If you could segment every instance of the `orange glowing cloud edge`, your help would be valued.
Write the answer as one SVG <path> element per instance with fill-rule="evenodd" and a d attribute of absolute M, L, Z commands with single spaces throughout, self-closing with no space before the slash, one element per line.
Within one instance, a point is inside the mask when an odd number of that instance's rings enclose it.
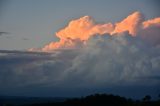
<path fill-rule="evenodd" d="M 150 28 L 156 27 L 156 28 L 160 29 L 160 17 L 152 19 L 146 21 L 145 22 L 144 17 L 140 12 L 136 11 L 121 21 L 114 24 L 110 23 L 106 23 L 100 24 L 95 23 L 94 19 L 93 19 L 89 16 L 85 16 L 78 19 L 75 19 L 70 22 L 69 23 L 66 27 L 57 32 L 56 31 L 56 36 L 61 39 L 60 40 L 56 42 L 52 42 L 46 45 L 42 48 L 41 49 L 37 49 L 33 48 L 29 49 L 29 51 L 40 51 L 47 52 L 52 51 L 56 49 L 63 49 L 67 48 L 68 49 L 77 48 L 77 46 L 82 45 L 80 46 L 86 45 L 86 41 L 91 37 L 96 34 L 97 35 L 110 34 L 111 36 L 114 35 L 118 35 L 118 33 L 122 33 L 128 31 L 131 36 L 143 36 L 145 33 L 145 29 Z M 160 31 L 158 31 L 155 36 L 159 36 L 158 38 L 160 41 Z M 142 37 L 145 38 L 147 37 Z"/>

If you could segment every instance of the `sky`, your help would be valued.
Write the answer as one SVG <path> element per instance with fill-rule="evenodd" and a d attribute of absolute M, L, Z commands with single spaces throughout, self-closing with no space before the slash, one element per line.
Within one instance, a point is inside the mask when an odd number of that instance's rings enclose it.
<path fill-rule="evenodd" d="M 70 20 L 81 17 L 87 15 L 92 17 L 98 22 L 112 22 L 114 23 L 120 21 L 128 15 L 135 11 L 139 11 L 143 13 L 146 17 L 147 19 L 156 17 L 160 16 L 158 5 L 158 0 L 123 0 L 119 1 L 115 0 L 93 0 L 95 1 L 87 0 L 70 0 L 66 2 L 65 0 L 1 0 L 0 27 L 0 31 L 3 32 L 7 32 L 9 33 L 4 35 L 6 36 L 1 36 L 0 39 L 0 49 L 3 50 L 3 49 L 8 50 L 24 50 L 28 49 L 32 47 L 43 47 L 43 46 L 51 41 L 55 41 L 59 38 L 55 37 L 55 33 L 66 25 L 67 25 Z"/>
<path fill-rule="evenodd" d="M 0 95 L 17 96 L 56 96 L 67 97 L 82 96 L 95 93 L 111 93 L 133 98 L 141 98 L 148 94 L 156 98 L 160 92 L 160 29 L 160 25 L 159 0 L 1 0 L 0 3 L 0 87 Z"/>

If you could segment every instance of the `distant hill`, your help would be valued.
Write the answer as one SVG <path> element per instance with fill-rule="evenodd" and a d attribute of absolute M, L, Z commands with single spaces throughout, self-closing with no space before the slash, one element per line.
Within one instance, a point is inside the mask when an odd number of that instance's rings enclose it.
<path fill-rule="evenodd" d="M 50 98 L 32 97 L 0 97 L 0 102 L 2 103 L 4 103 L 0 105 L 7 106 L 160 106 L 160 100 L 155 100 L 153 101 L 149 95 L 147 95 L 141 100 L 136 100 L 128 99 L 124 97 L 119 96 L 110 94 L 93 94 L 95 95 L 90 95 L 85 97 L 77 98 Z"/>

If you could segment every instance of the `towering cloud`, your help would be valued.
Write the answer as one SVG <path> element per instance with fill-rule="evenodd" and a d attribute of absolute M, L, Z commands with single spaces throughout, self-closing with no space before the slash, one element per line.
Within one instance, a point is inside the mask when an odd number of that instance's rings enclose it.
<path fill-rule="evenodd" d="M 75 39 L 86 40 L 92 36 L 92 35 L 97 34 L 101 34 L 99 35 L 106 33 L 111 33 L 109 32 L 113 31 L 113 25 L 111 23 L 101 24 L 95 24 L 94 20 L 89 16 L 85 16 L 81 18 L 76 20 L 71 21 L 67 27 L 63 29 L 56 33 L 56 34 L 60 39 L 64 39 L 68 38 Z"/>
<path fill-rule="evenodd" d="M 83 88 L 92 89 L 106 89 L 109 87 L 114 88 L 118 88 L 126 86 L 128 87 L 122 92 L 126 93 L 126 89 L 129 90 L 128 85 L 134 87 L 129 91 L 132 91 L 136 87 L 150 88 L 148 89 L 155 88 L 151 91 L 159 91 L 160 87 L 160 70 L 160 18 L 156 18 L 148 20 L 144 20 L 144 16 L 140 12 L 135 12 L 127 17 L 123 20 L 114 24 L 108 23 L 101 24 L 97 24 L 91 17 L 85 16 L 79 19 L 76 19 L 70 22 L 69 25 L 57 32 L 56 35 L 60 40 L 56 42 L 52 42 L 42 48 L 38 49 L 31 49 L 32 51 L 37 50 L 46 52 L 30 52 L 4 51 L 0 51 L 0 91 L 10 91 L 11 88 L 15 89 L 19 88 L 25 90 L 27 88 L 34 89 L 35 85 L 39 89 L 46 89 L 50 88 L 51 92 L 60 93 L 59 89 L 60 87 L 64 93 L 69 92 L 65 89 L 69 89 L 71 94 L 75 88 L 77 94 L 77 90 L 83 89 L 83 91 L 88 92 Z M 138 89 L 134 91 L 139 94 L 139 93 L 144 92 L 144 89 Z M 16 92 L 20 92 L 20 90 Z M 45 53 L 50 52 L 52 53 Z"/>
<path fill-rule="evenodd" d="M 85 16 L 78 19 L 73 20 L 64 28 L 57 32 L 56 31 L 56 35 L 60 40 L 56 42 L 52 42 L 44 46 L 43 48 L 39 49 L 39 51 L 43 51 L 48 52 L 52 51 L 56 49 L 66 49 L 71 48 L 69 49 L 77 48 L 81 48 L 87 44 L 88 39 L 95 35 L 99 35 L 103 36 L 103 35 L 108 33 L 109 34 L 112 36 L 115 35 L 113 36 L 121 35 L 118 33 L 122 33 L 128 31 L 130 35 L 134 37 L 137 36 L 143 39 L 153 45 L 159 44 L 160 38 L 159 34 L 160 32 L 160 18 L 151 19 L 146 21 L 145 20 L 143 15 L 139 12 L 134 12 L 123 20 L 114 24 L 110 23 L 101 23 L 99 24 L 94 21 L 90 16 Z M 38 49 L 29 49 L 32 51 L 36 50 Z"/>
<path fill-rule="evenodd" d="M 144 91 L 153 88 L 152 93 L 160 89 L 160 71 L 159 73 L 160 65 L 160 48 L 155 46 L 150 46 L 138 37 L 132 37 L 129 33 L 125 32 L 111 37 L 109 33 L 102 36 L 97 35 L 92 37 L 87 40 L 87 46 L 77 49 L 61 49 L 55 50 L 51 53 L 37 52 L 20 52 L 0 51 L 0 68 L 1 66 L 0 75 L 0 91 L 6 93 L 11 92 L 14 94 L 19 94 L 23 91 L 27 89 L 32 90 L 36 89 L 33 93 L 38 92 L 38 95 L 43 95 L 42 91 L 44 92 L 48 91 L 48 95 L 51 96 L 61 94 L 61 90 L 64 94 L 68 93 L 70 95 L 75 91 L 77 95 L 81 95 L 81 92 L 76 92 L 82 90 L 83 94 L 88 93 L 87 89 L 96 90 L 94 89 L 106 90 L 106 92 L 109 88 L 114 89 L 120 89 L 120 87 L 126 87 L 125 89 L 123 88 L 122 93 L 125 94 L 127 89 L 128 92 L 133 92 L 133 89 L 136 88 L 135 92 L 139 94 L 139 93 L 148 94 L 148 91 Z M 128 86 L 132 86 L 132 89 L 128 88 Z M 145 90 L 139 88 L 141 87 L 145 88 Z M 47 90 L 50 89 L 50 91 Z"/>
<path fill-rule="evenodd" d="M 61 39 L 60 40 L 59 42 L 52 42 L 44 47 L 42 50 L 45 51 L 51 51 L 55 49 L 64 48 L 74 48 L 78 46 L 78 47 L 84 45 L 86 40 L 87 40 L 92 36 L 96 34 L 103 35 L 101 34 L 109 33 L 113 31 L 114 27 L 111 23 L 98 24 L 97 25 L 94 21 L 90 16 L 85 16 L 79 19 L 73 20 L 72 20 L 67 27 L 57 32 L 56 35 L 56 36 Z"/>
<path fill-rule="evenodd" d="M 132 36 L 136 36 L 137 32 L 139 29 L 141 25 L 144 20 L 144 17 L 140 12 L 136 12 L 130 15 L 126 18 L 120 22 L 116 23 L 115 26 L 116 26 L 113 32 L 111 33 L 120 33 L 126 31 L 128 31 Z"/>

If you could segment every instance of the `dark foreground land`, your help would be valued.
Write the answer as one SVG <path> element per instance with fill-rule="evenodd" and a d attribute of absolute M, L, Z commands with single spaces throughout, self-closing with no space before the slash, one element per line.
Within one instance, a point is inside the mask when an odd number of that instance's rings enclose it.
<path fill-rule="evenodd" d="M 9 103 L 11 104 L 7 103 L 9 104 L 6 103 L 0 104 L 0 106 L 160 106 L 160 99 L 158 100 L 151 100 L 151 97 L 149 95 L 145 96 L 142 100 L 137 100 L 127 99 L 123 97 L 117 96 L 111 94 L 107 95 L 109 94 L 94 94 L 96 95 L 92 95 L 84 97 L 79 98 L 65 99 L 64 98 L 54 99 L 56 98 L 52 99 L 50 97 L 50 100 L 42 101 L 44 100 L 39 99 L 39 101 L 35 102 L 19 104 L 15 104 Z M 4 102 L 2 100 L 2 98 L 0 102 Z M 18 103 L 18 99 L 14 99 L 17 100 Z M 33 101 L 33 98 L 32 99 Z"/>

